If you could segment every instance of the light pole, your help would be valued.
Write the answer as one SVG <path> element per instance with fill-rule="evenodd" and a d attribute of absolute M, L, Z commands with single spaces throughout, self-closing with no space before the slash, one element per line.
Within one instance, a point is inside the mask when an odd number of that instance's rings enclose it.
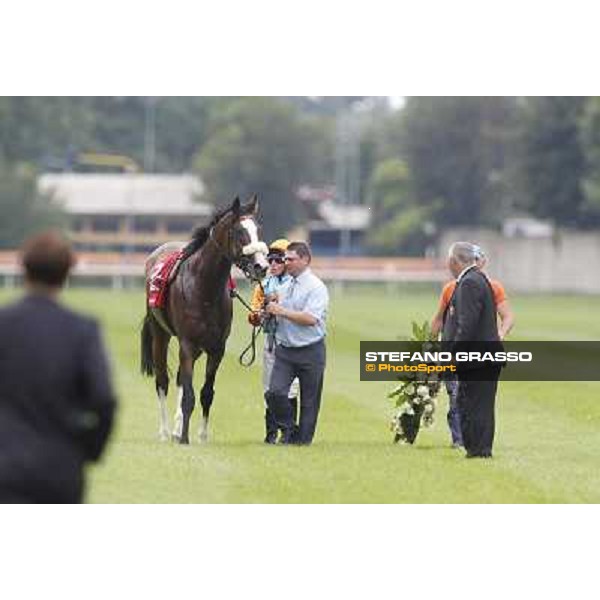
<path fill-rule="evenodd" d="M 153 173 L 155 168 L 156 146 L 156 105 L 158 98 L 156 97 L 146 97 L 145 102 L 145 124 L 144 147 L 144 171 L 148 173 Z"/>
<path fill-rule="evenodd" d="M 336 203 L 348 207 L 358 205 L 360 201 L 360 117 L 350 106 L 349 109 L 339 114 L 337 118 L 336 129 Z M 346 227 L 340 230 L 340 239 L 338 252 L 341 256 L 349 254 L 351 247 L 351 230 Z"/>

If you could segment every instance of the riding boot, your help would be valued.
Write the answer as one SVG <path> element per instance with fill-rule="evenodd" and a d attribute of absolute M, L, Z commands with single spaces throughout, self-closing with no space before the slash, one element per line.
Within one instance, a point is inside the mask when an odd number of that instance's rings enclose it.
<path fill-rule="evenodd" d="M 289 401 L 292 408 L 292 414 L 293 422 L 296 424 L 298 420 L 298 398 L 296 397 L 292 397 L 294 398 L 289 398 Z"/>
<path fill-rule="evenodd" d="M 268 406 L 268 397 L 266 392 L 265 399 L 267 403 L 267 407 L 265 410 L 265 429 L 266 433 L 265 437 L 264 442 L 268 444 L 275 444 L 277 440 L 277 434 L 278 430 L 277 423 L 274 417 L 272 412 Z"/>
<path fill-rule="evenodd" d="M 292 418 L 292 408 L 286 395 L 279 396 L 267 391 L 265 397 L 269 411 L 271 412 L 278 428 L 281 429 L 281 436 L 279 440 L 279 444 L 288 444 L 293 443 L 294 437 L 294 428 L 295 424 Z"/>

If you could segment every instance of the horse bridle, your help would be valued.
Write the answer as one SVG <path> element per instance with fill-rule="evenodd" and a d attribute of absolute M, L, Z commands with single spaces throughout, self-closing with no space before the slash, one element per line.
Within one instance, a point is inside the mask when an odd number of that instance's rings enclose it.
<path fill-rule="evenodd" d="M 249 245 L 244 246 L 242 249 L 242 256 L 236 259 L 232 258 L 233 254 L 233 228 L 230 228 L 227 235 L 227 251 L 223 250 L 222 246 L 213 235 L 213 233 L 217 224 L 212 226 L 209 232 L 209 240 L 211 240 L 220 253 L 227 259 L 232 261 L 244 274 L 250 281 L 256 282 L 260 283 L 260 279 L 256 277 L 252 274 L 250 269 L 251 261 L 250 255 L 245 253 L 244 251 Z M 262 243 L 265 247 L 265 255 L 269 251 L 263 241 Z M 245 218 L 251 218 L 249 217 L 241 217 L 240 222 Z"/>

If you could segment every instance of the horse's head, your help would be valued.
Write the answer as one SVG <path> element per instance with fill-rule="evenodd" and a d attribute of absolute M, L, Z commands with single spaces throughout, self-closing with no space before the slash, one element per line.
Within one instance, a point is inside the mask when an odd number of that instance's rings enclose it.
<path fill-rule="evenodd" d="M 238 197 L 234 202 L 228 215 L 224 220 L 222 227 L 227 230 L 228 246 L 231 260 L 252 280 L 257 281 L 263 278 L 266 274 L 268 267 L 266 258 L 268 251 L 266 244 L 259 239 L 256 217 L 258 206 L 258 201 L 256 193 L 247 204 L 242 205 Z"/>

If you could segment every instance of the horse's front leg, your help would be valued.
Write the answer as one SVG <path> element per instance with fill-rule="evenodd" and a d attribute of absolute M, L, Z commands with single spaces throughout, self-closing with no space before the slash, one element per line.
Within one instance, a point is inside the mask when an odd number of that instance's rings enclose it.
<path fill-rule="evenodd" d="M 193 386 L 193 371 L 196 358 L 184 343 L 180 345 L 180 362 L 179 371 L 180 381 L 183 392 L 181 403 L 182 419 L 181 435 L 179 440 L 181 444 L 189 444 L 189 428 L 191 416 L 195 406 L 195 396 Z"/>
<path fill-rule="evenodd" d="M 201 391 L 200 397 L 202 408 L 202 419 L 199 431 L 199 438 L 200 442 L 207 442 L 208 438 L 208 429 L 210 409 L 214 398 L 214 384 L 217 372 L 224 354 L 224 348 L 218 351 L 208 354 L 206 365 L 205 381 Z"/>

